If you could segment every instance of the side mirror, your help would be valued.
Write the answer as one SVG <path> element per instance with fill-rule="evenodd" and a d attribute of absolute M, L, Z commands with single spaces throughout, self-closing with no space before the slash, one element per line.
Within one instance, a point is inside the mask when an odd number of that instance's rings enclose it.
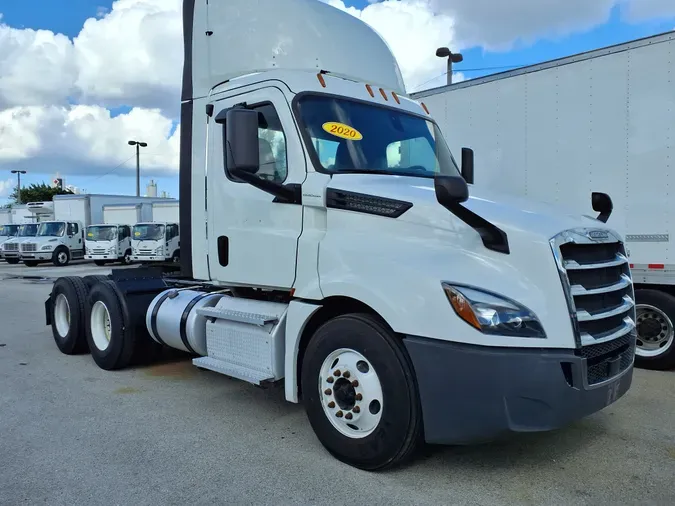
<path fill-rule="evenodd" d="M 242 172 L 250 174 L 255 174 L 259 171 L 260 164 L 258 130 L 258 112 L 252 110 L 240 108 L 228 109 L 225 116 L 226 146 L 228 169 L 234 175 Z"/>
<path fill-rule="evenodd" d="M 592 207 L 594 211 L 600 213 L 597 219 L 602 222 L 606 223 L 610 216 L 613 210 L 613 203 L 611 198 L 608 194 L 604 193 L 596 192 L 592 192 Z"/>
<path fill-rule="evenodd" d="M 438 202 L 444 206 L 451 206 L 465 202 L 469 198 L 469 194 L 467 182 L 463 178 L 455 176 L 436 176 L 435 181 L 435 191 Z"/>
<path fill-rule="evenodd" d="M 474 184 L 474 153 L 472 149 L 464 147 L 461 151 L 462 158 L 461 161 L 461 172 L 463 177 L 467 184 Z"/>

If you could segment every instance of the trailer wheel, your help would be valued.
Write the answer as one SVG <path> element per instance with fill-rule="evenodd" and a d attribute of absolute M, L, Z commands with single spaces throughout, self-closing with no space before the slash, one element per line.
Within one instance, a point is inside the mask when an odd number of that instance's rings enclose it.
<path fill-rule="evenodd" d="M 374 471 L 402 463 L 413 454 L 422 437 L 422 412 L 412 364 L 400 340 L 374 317 L 364 314 L 351 314 L 334 318 L 319 328 L 309 342 L 302 365 L 301 379 L 304 404 L 309 421 L 320 442 L 334 457 L 357 468 Z"/>
<path fill-rule="evenodd" d="M 70 261 L 70 254 L 68 249 L 62 246 L 57 248 L 54 252 L 52 256 L 52 263 L 56 266 L 60 267 L 67 266 Z"/>
<path fill-rule="evenodd" d="M 62 353 L 69 355 L 79 354 L 87 351 L 87 343 L 85 333 L 85 320 L 87 288 L 83 280 L 78 277 L 73 276 L 59 278 L 55 281 L 51 294 L 51 322 L 53 337 L 57 346 Z"/>
<path fill-rule="evenodd" d="M 637 335 L 636 357 L 635 362 L 637 367 L 655 370 L 667 370 L 675 367 L 675 297 L 659 290 L 647 289 L 639 289 L 634 292 L 636 297 Z"/>
<path fill-rule="evenodd" d="M 125 313 L 121 296 L 118 292 L 114 282 L 110 280 L 105 280 L 97 283 L 93 286 L 89 294 L 89 303 L 87 309 L 86 324 L 86 336 L 92 357 L 98 366 L 105 370 L 121 369 L 129 365 L 132 361 L 137 342 L 137 338 L 134 327 L 127 322 L 128 317 Z"/>

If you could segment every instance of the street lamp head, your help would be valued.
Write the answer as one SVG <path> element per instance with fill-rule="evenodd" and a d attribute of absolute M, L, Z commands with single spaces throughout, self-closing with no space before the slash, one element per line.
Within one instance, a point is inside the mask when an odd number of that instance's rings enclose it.
<path fill-rule="evenodd" d="M 26 171 L 24 170 L 11 170 L 12 175 L 13 174 L 18 174 L 16 173 L 22 174 L 26 174 Z"/>
<path fill-rule="evenodd" d="M 143 142 L 141 142 L 138 144 L 142 147 L 147 147 L 147 143 Z"/>
<path fill-rule="evenodd" d="M 131 140 L 127 142 L 129 143 L 128 144 L 132 146 L 134 146 L 136 143 L 136 141 Z"/>
<path fill-rule="evenodd" d="M 449 49 L 450 48 L 445 47 L 441 47 L 436 50 L 436 56 L 439 57 L 444 58 L 449 56 L 452 54 Z"/>
<path fill-rule="evenodd" d="M 459 63 L 463 61 L 463 55 L 460 53 L 452 53 L 451 56 L 452 62 L 455 63 Z"/>

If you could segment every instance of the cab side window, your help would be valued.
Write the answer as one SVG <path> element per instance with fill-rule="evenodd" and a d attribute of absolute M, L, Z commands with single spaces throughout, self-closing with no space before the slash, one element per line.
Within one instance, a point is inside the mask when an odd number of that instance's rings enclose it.
<path fill-rule="evenodd" d="M 258 112 L 258 139 L 260 162 L 260 167 L 256 175 L 262 179 L 270 180 L 281 184 L 286 180 L 288 172 L 286 151 L 287 147 L 286 138 L 277 112 L 272 103 L 263 103 L 249 108 Z M 223 125 L 223 145 L 225 154 L 226 138 L 225 125 Z M 228 178 L 237 182 L 241 181 L 226 170 Z M 227 170 L 227 155 L 224 158 Z"/>
<path fill-rule="evenodd" d="M 167 240 L 170 240 L 178 236 L 178 229 L 177 225 L 173 224 L 167 226 Z"/>
<path fill-rule="evenodd" d="M 70 236 L 76 235 L 79 231 L 79 228 L 77 224 L 75 223 L 69 223 L 68 226 L 67 234 Z"/>

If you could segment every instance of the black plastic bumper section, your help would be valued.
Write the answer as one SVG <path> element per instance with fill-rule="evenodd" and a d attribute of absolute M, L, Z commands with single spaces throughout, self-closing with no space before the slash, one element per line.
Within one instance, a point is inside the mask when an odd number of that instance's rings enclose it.
<path fill-rule="evenodd" d="M 615 374 L 608 380 L 589 386 L 587 359 L 576 355 L 573 350 L 514 349 L 467 345 L 416 337 L 407 337 L 404 342 L 415 367 L 423 411 L 425 438 L 429 444 L 468 444 L 498 439 L 511 433 L 544 431 L 556 429 L 601 410 L 624 395 L 632 384 L 634 346 L 629 349 L 630 359 L 620 371 L 616 371 L 616 357 L 608 356 L 608 365 Z"/>

